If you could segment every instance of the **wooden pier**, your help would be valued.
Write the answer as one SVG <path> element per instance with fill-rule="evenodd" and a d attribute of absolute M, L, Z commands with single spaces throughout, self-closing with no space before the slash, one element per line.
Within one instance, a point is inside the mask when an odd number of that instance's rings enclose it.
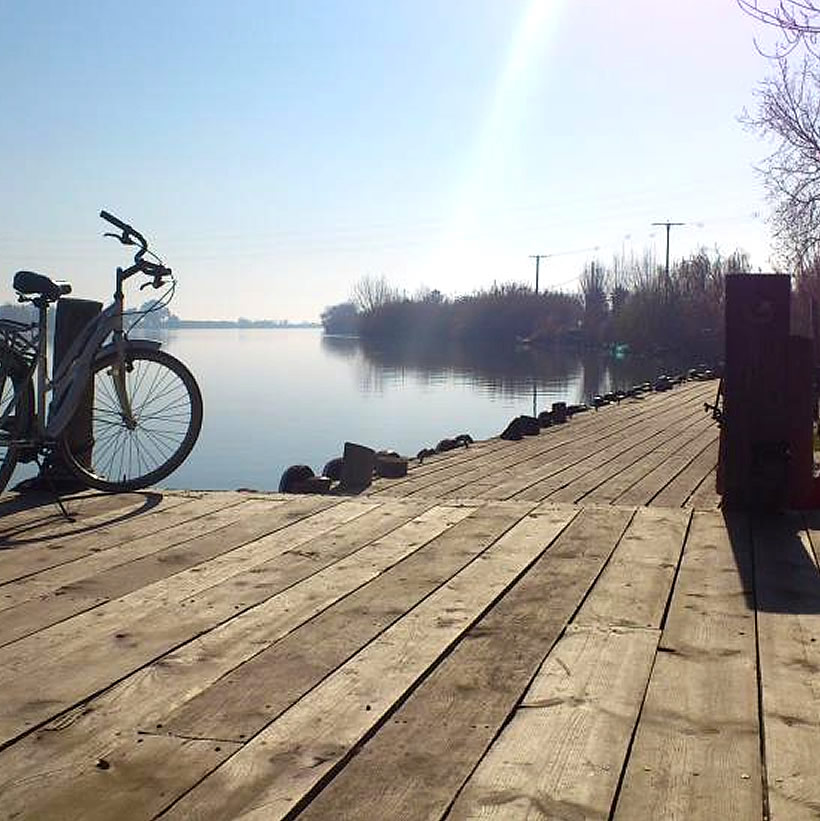
<path fill-rule="evenodd" d="M 430 458 L 402 479 L 380 480 L 359 497 L 160 491 L 111 496 L 83 493 L 68 502 L 76 521 L 63 522 L 52 502 L 0 496 L 0 819 L 375 819 L 789 819 L 820 818 L 820 514 L 724 515 L 714 493 L 717 429 L 703 410 L 717 383 L 696 383 L 591 412 L 517 443 L 495 439 Z"/>

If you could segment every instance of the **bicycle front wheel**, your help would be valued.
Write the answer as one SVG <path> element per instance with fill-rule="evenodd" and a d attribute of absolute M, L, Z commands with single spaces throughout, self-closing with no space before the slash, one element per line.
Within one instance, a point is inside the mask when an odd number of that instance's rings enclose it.
<path fill-rule="evenodd" d="M 31 381 L 27 376 L 25 363 L 10 348 L 4 347 L 0 349 L 0 493 L 6 487 L 17 463 L 19 454 L 18 443 L 31 426 L 34 399 Z"/>
<path fill-rule="evenodd" d="M 161 350 L 141 349 L 126 352 L 123 362 L 116 353 L 94 363 L 91 378 L 91 396 L 92 436 L 89 442 L 70 444 L 66 436 L 61 437 L 61 448 L 67 465 L 80 480 L 93 488 L 111 492 L 134 490 L 155 484 L 170 475 L 189 455 L 200 433 L 203 405 L 200 391 L 192 374 L 180 361 Z"/>

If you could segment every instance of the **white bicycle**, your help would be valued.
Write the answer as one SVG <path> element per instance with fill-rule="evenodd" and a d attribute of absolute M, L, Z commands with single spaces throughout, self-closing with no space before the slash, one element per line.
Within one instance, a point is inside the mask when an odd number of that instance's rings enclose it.
<path fill-rule="evenodd" d="M 184 364 L 160 349 L 160 342 L 131 338 L 127 335 L 146 313 L 168 304 L 176 287 L 172 272 L 149 248 L 143 235 L 116 217 L 102 210 L 100 216 L 119 230 L 108 234 L 126 245 L 138 245 L 132 266 L 116 269 L 116 288 L 112 303 L 88 323 L 69 348 L 52 378 L 48 378 L 47 338 L 48 307 L 72 290 L 70 285 L 33 272 L 19 271 L 12 282 L 20 301 L 32 303 L 38 310 L 38 320 L 30 324 L 0 319 L 0 492 L 6 487 L 18 461 L 39 461 L 57 452 L 74 476 L 89 487 L 112 492 L 140 489 L 159 482 L 175 470 L 191 452 L 202 426 L 203 402 L 197 382 Z M 167 289 L 148 311 L 125 313 L 123 283 L 137 273 L 152 278 L 141 286 Z M 91 403 L 91 435 L 79 443 L 65 433 L 79 406 Z M 125 330 L 124 317 L 135 317 Z"/>

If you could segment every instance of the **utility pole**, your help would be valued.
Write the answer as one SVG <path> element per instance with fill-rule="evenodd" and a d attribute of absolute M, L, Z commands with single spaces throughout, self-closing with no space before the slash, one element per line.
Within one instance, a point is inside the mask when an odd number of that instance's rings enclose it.
<path fill-rule="evenodd" d="M 653 226 L 666 226 L 666 250 L 665 273 L 666 282 L 667 288 L 669 283 L 670 246 L 670 230 L 672 226 L 682 226 L 686 224 L 682 222 L 673 222 L 668 221 L 664 222 L 652 222 Z"/>
<path fill-rule="evenodd" d="M 536 261 L 535 286 L 535 293 L 538 294 L 539 292 L 539 266 L 541 258 L 546 258 L 550 255 L 542 254 L 536 255 L 530 255 L 530 258 L 534 258 Z"/>

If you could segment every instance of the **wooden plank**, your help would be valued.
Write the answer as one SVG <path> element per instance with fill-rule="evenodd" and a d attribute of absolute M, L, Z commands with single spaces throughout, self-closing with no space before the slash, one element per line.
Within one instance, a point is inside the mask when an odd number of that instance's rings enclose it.
<path fill-rule="evenodd" d="M 422 467 L 403 483 L 393 485 L 383 491 L 395 495 L 409 495 L 415 493 L 433 493 L 439 497 L 460 492 L 466 481 L 478 480 L 487 475 L 496 475 L 500 480 L 511 475 L 516 476 L 515 467 L 525 463 L 528 471 L 537 470 L 540 462 L 551 463 L 565 449 L 596 448 L 602 439 L 617 439 L 627 430 L 640 426 L 657 414 L 658 404 L 669 400 L 659 395 L 636 400 L 627 400 L 619 406 L 607 408 L 597 413 L 591 412 L 575 418 L 567 425 L 545 429 L 539 437 L 529 437 L 519 442 L 503 442 L 503 447 L 475 459 L 465 453 L 450 460 L 445 471 Z M 677 401 L 693 403 L 693 397 L 677 395 Z M 503 498 L 502 494 L 493 494 L 491 498 Z M 697 402 L 702 401 L 702 397 L 697 397 Z M 462 497 L 470 493 L 461 492 Z"/>
<path fill-rule="evenodd" d="M 618 503 L 641 503 L 672 507 L 681 507 L 707 474 L 716 467 L 719 431 L 714 425 L 689 448 L 683 449 L 664 466 L 633 487 L 622 497 L 618 499 Z"/>
<path fill-rule="evenodd" d="M 696 509 L 717 509 L 721 503 L 721 497 L 717 492 L 717 470 L 714 466 L 706 475 L 687 500 L 685 504 Z M 714 445 L 714 458 L 716 463 L 718 458 L 718 446 Z"/>
<path fill-rule="evenodd" d="M 163 797 L 172 786 L 194 768 L 207 772 L 234 753 L 240 745 L 222 741 L 180 739 L 170 737 L 129 735 L 126 744 L 96 743 L 90 752 L 84 746 L 81 756 L 68 749 L 58 762 L 21 775 L 17 781 L 8 781 L 3 773 L 0 779 L 7 786 L 0 817 L 17 821 L 109 821 L 113 819 L 150 819 L 153 815 L 137 800 L 143 790 Z M 25 786 L 26 800 L 16 800 L 21 786 Z M 55 779 L 60 786 L 59 792 L 54 789 Z M 66 777 L 68 769 L 75 777 Z M 41 738 L 47 743 L 45 733 Z"/>
<path fill-rule="evenodd" d="M 524 499 L 543 499 L 580 478 L 595 471 L 595 475 L 600 475 L 597 471 L 613 459 L 617 459 L 623 452 L 634 446 L 639 446 L 651 438 L 655 444 L 664 440 L 665 425 L 670 419 L 681 420 L 679 409 L 675 408 L 666 415 L 638 428 L 635 432 L 624 438 L 620 438 L 604 447 L 575 459 L 570 460 L 566 463 L 557 463 L 561 470 L 551 472 L 547 475 L 527 477 L 535 480 L 526 484 L 522 482 L 511 498 Z M 505 488 L 505 495 L 515 488 Z"/>
<path fill-rule="evenodd" d="M 501 729 L 622 535 L 632 512 L 626 509 L 588 508 L 581 513 L 524 577 L 465 636 L 461 643 L 410 696 L 299 816 L 307 819 L 440 818 Z"/>
<path fill-rule="evenodd" d="M 467 819 L 496 819 L 506 821 L 545 819 L 607 818 L 650 672 L 660 631 L 618 627 L 610 628 L 570 626 L 548 657 L 513 718 L 464 787 L 447 818 L 456 821 Z"/>
<path fill-rule="evenodd" d="M 479 466 L 489 461 L 502 459 L 525 447 L 535 453 L 560 447 L 580 435 L 600 435 L 614 425 L 623 424 L 618 416 L 607 418 L 608 425 L 601 420 L 592 421 L 593 414 L 583 414 L 573 419 L 571 424 L 553 427 L 543 430 L 543 435 L 536 438 L 529 438 L 517 443 L 502 440 L 498 437 L 476 442 L 467 449 L 448 451 L 425 459 L 423 463 L 411 462 L 407 478 L 397 480 L 375 480 L 370 493 L 376 494 L 405 495 L 435 481 L 440 481 Z"/>
<path fill-rule="evenodd" d="M 0 612 L 30 599 L 63 589 L 67 586 L 110 569 L 175 546 L 238 521 L 257 512 L 273 511 L 288 503 L 283 500 L 250 501 L 234 498 L 229 501 L 215 493 L 213 500 L 209 496 L 154 514 L 149 514 L 113 527 L 96 530 L 62 540 L 52 549 L 46 548 L 42 563 L 49 565 L 35 571 L 30 564 L 23 575 L 11 581 L 0 584 Z M 317 497 L 301 497 L 305 516 L 330 505 Z M 57 563 L 49 557 L 57 551 L 62 559 Z M 24 550 L 29 554 L 36 552 L 34 548 Z M 41 557 L 32 560 L 40 565 Z"/>
<path fill-rule="evenodd" d="M 0 611 L 0 647 L 89 609 L 204 562 L 242 545 L 264 537 L 330 506 L 322 497 L 306 497 L 289 504 L 284 501 L 249 501 L 200 518 L 168 531 L 93 555 L 89 560 L 73 562 L 27 579 L 13 590 L 23 600 L 15 606 Z"/>
<path fill-rule="evenodd" d="M 368 491 L 368 495 L 378 495 L 384 493 L 391 495 L 405 495 L 404 487 L 424 475 L 435 473 L 446 475 L 455 466 L 471 462 L 506 449 L 509 443 L 497 437 L 475 441 L 466 448 L 461 447 L 429 456 L 420 461 L 413 454 L 408 455 L 408 472 L 405 477 L 393 478 L 375 478 Z"/>
<path fill-rule="evenodd" d="M 566 508 L 541 508 L 523 519 L 477 559 L 381 635 L 254 738 L 169 810 L 167 818 L 282 818 L 296 810 L 307 795 L 351 754 L 357 745 L 392 711 L 396 704 L 477 619 L 524 574 L 577 512 Z M 358 817 L 396 818 L 389 806 L 381 806 L 377 813 Z"/>
<path fill-rule="evenodd" d="M 100 630 L 102 623 L 122 626 L 123 618 L 143 616 L 148 608 L 165 605 L 169 600 L 182 601 L 224 581 L 256 564 L 267 560 L 333 529 L 377 509 L 380 503 L 357 500 L 350 501 L 321 510 L 283 531 L 277 531 L 259 539 L 241 539 L 237 542 L 222 539 L 223 533 L 218 536 L 220 544 L 226 543 L 224 556 L 213 558 L 201 567 L 192 567 L 175 574 L 170 566 L 165 577 L 132 592 L 98 610 L 93 616 L 80 616 L 59 626 L 54 626 L 26 640 L 22 646 L 36 648 L 35 655 L 46 655 L 63 647 L 64 642 L 74 640 L 78 631 L 84 633 L 94 626 Z M 12 663 L 25 658 L 29 650 L 7 648 L 0 650 L 0 656 Z"/>
<path fill-rule="evenodd" d="M 508 470 L 523 462 L 549 459 L 568 447 L 576 447 L 579 438 L 583 441 L 592 441 L 607 434 L 598 427 L 587 431 L 586 438 L 579 433 L 577 424 L 569 423 L 564 426 L 546 429 L 536 437 L 529 437 L 519 442 L 499 441 L 501 446 L 488 453 L 481 454 L 481 458 L 468 457 L 466 453 L 450 462 L 446 470 L 418 471 L 410 481 L 390 492 L 406 496 L 417 494 L 444 496 L 457 491 L 473 478 L 484 476 L 489 472 L 496 473 Z"/>
<path fill-rule="evenodd" d="M 616 452 L 620 449 L 625 437 L 632 434 L 634 442 L 641 439 L 639 434 L 655 415 L 644 413 L 630 419 L 623 419 L 617 426 L 608 426 L 604 431 L 595 425 L 586 436 L 572 436 L 573 431 L 566 435 L 560 447 L 537 451 L 528 442 L 510 443 L 510 457 L 506 461 L 487 465 L 484 470 L 474 471 L 452 479 L 435 487 L 435 493 L 440 495 L 457 491 L 472 496 L 501 499 L 509 498 L 539 481 L 558 474 L 563 470 L 568 469 L 608 447 L 614 447 Z"/>
<path fill-rule="evenodd" d="M 631 466 L 619 472 L 589 492 L 582 500 L 586 503 L 618 503 L 621 496 L 638 483 L 657 483 L 657 487 L 661 487 L 686 467 L 693 457 L 703 449 L 704 433 L 714 436 L 714 422 L 704 417 L 669 437 L 663 443 L 656 447 Z M 649 493 L 640 498 L 640 503 L 645 504 L 655 493 Z"/>
<path fill-rule="evenodd" d="M 695 511 L 684 551 L 684 556 L 614 816 L 617 820 L 629 819 L 716 818 L 749 821 L 763 817 L 757 683 L 755 616 L 749 601 L 750 545 L 744 519 L 731 520 L 728 532 L 721 514 Z"/>
<path fill-rule="evenodd" d="M 147 511 L 141 506 L 114 518 L 107 512 L 97 516 L 85 517 L 66 530 L 58 529 L 50 535 L 37 530 L 10 549 L 0 551 L 0 581 L 6 583 L 79 559 L 192 519 L 210 512 L 242 503 L 245 499 L 238 494 L 207 493 L 189 496 L 165 496 Z"/>
<path fill-rule="evenodd" d="M 447 818 L 529 819 L 544 818 L 608 818 L 642 702 L 660 634 L 660 626 L 684 540 L 689 513 L 643 509 L 638 510 L 603 571 L 564 635 L 550 652 L 510 721 L 464 786 Z M 652 572 L 657 565 L 664 570 Z"/>
<path fill-rule="evenodd" d="M 469 508 L 435 508 L 408 521 L 408 516 L 424 507 L 418 502 L 382 504 L 376 512 L 387 521 L 387 509 L 405 510 L 404 523 L 362 549 L 291 586 L 252 609 L 242 613 L 135 672 L 90 701 L 82 703 L 34 733 L 27 735 L 0 753 L 0 794 L 9 813 L 26 811 L 38 818 L 39 806 L 57 806 L 64 790 L 75 791 L 83 784 L 88 801 L 76 809 L 78 817 L 107 819 L 132 810 L 133 804 L 126 802 L 116 808 L 103 796 L 97 795 L 99 774 L 87 765 L 101 756 L 127 756 L 131 747 L 145 737 L 140 728 L 157 728 L 163 717 L 254 655 L 262 651 L 413 552 L 435 533 L 447 532 L 443 522 L 456 523 L 472 512 Z M 161 776 L 150 772 L 130 772 L 131 790 L 144 790 L 141 807 L 163 809 L 174 796 L 152 788 Z M 191 778 L 201 771 L 201 758 L 189 761 Z M 32 775 L 49 772 L 48 790 Z M 186 789 L 191 783 L 177 778 L 175 790 Z"/>
<path fill-rule="evenodd" d="M 72 521 L 64 519 L 53 498 L 38 493 L 30 508 L 9 512 L 8 507 L 0 520 L 0 549 L 24 545 L 28 545 L 81 531 L 89 519 L 117 521 L 140 512 L 146 512 L 162 504 L 165 495 L 154 490 L 121 494 L 83 493 L 65 500 Z"/>
<path fill-rule="evenodd" d="M 820 537 L 820 514 L 811 511 L 807 516 L 808 534 L 797 516 L 781 516 L 755 520 L 753 527 L 759 651 L 769 816 L 772 821 L 797 821 L 820 818 L 820 580 L 816 552 Z"/>
<path fill-rule="evenodd" d="M 22 525 L 50 522 L 69 524 L 62 515 L 53 495 L 45 492 L 17 493 L 8 492 L 0 495 L 0 542 Z M 142 504 L 145 500 L 145 493 L 117 494 L 113 495 L 91 490 L 83 490 L 61 497 L 71 514 L 75 510 L 89 511 L 95 508 L 100 512 L 113 509 L 123 504 L 129 504 L 139 497 Z"/>
<path fill-rule="evenodd" d="M 677 571 L 690 518 L 689 510 L 641 508 L 637 512 L 619 545 L 574 621 L 575 624 L 593 626 L 630 626 L 652 628 L 660 628 L 667 605 L 672 582 Z"/>
<path fill-rule="evenodd" d="M 527 451 L 519 446 L 512 451 L 520 453 L 520 458 L 512 467 L 492 466 L 492 470 L 466 476 L 460 488 L 466 495 L 504 499 L 526 494 L 528 488 L 554 476 L 565 476 L 560 471 L 573 469 L 578 465 L 582 465 L 582 470 L 567 474 L 572 479 L 586 474 L 585 460 L 592 459 L 602 452 L 616 456 L 629 447 L 639 445 L 652 435 L 683 416 L 695 414 L 693 409 L 700 406 L 690 402 L 680 405 L 672 403 L 659 413 L 641 413 L 626 419 L 618 426 L 610 429 L 605 433 L 593 427 L 591 436 L 569 438 L 563 448 L 546 453 L 534 459 Z M 549 494 L 530 494 L 526 498 L 543 499 Z M 553 482 L 552 490 L 561 488 L 564 484 Z M 436 491 L 451 490 L 450 485 L 443 485 Z M 555 501 L 567 501 L 572 499 L 555 499 Z"/>
<path fill-rule="evenodd" d="M 273 646 L 257 655 L 171 714 L 161 719 L 163 731 L 187 737 L 232 739 L 239 742 L 251 737 L 375 637 L 478 556 L 534 506 L 529 504 L 494 503 L 481 508 L 362 588 L 351 594 Z"/>
<path fill-rule="evenodd" d="M 363 560 L 384 569 L 375 557 L 386 552 L 390 565 L 434 536 L 469 514 L 470 508 L 437 508 L 410 521 L 405 529 L 370 545 L 372 528 L 363 528 L 365 535 L 346 524 L 386 504 L 356 500 L 331 508 L 272 535 L 233 550 L 228 554 L 153 584 L 0 649 L 0 684 L 6 696 L 0 707 L 0 743 L 19 735 L 203 632 L 263 602 L 347 554 L 369 543 L 370 551 Z M 333 543 L 338 552 L 317 550 L 317 540 Z M 38 681 L 36 698 L 28 683 Z"/>
<path fill-rule="evenodd" d="M 675 430 L 683 429 L 685 438 L 683 442 L 676 436 L 665 426 L 652 435 L 650 428 L 645 439 L 623 449 L 623 451 L 596 469 L 586 473 L 551 494 L 553 500 L 579 502 L 608 479 L 622 474 L 634 468 L 644 475 L 652 471 L 658 457 L 666 457 L 665 466 L 673 465 L 673 458 L 669 454 L 669 448 L 678 447 L 682 450 L 686 448 L 688 440 L 701 428 L 709 424 L 708 420 L 703 419 L 699 411 L 676 421 Z"/>

